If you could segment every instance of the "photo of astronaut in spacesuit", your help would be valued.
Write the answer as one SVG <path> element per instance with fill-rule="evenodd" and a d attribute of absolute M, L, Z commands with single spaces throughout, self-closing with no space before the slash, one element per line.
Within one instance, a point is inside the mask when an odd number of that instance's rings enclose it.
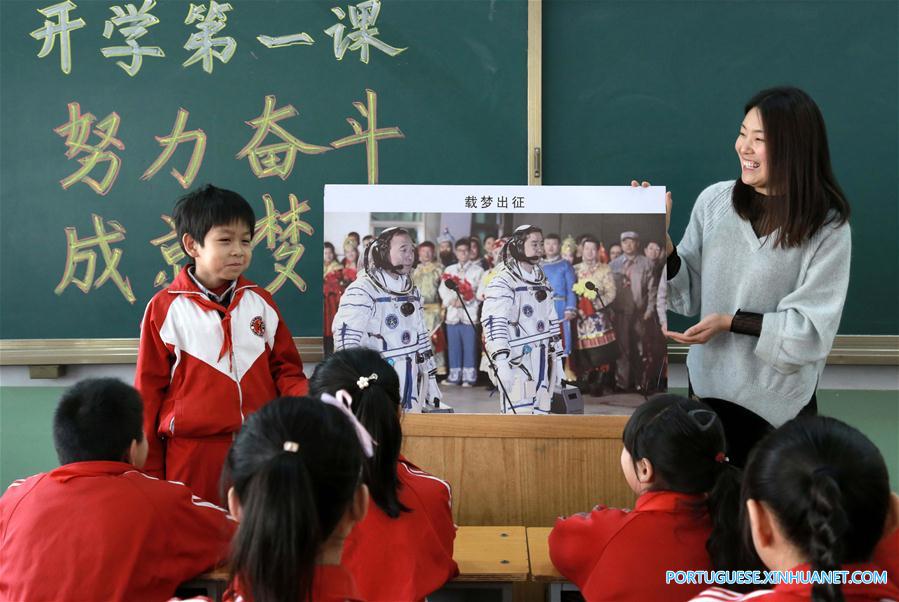
<path fill-rule="evenodd" d="M 425 324 L 421 296 L 410 276 L 415 257 L 415 246 L 408 231 L 397 226 L 382 231 L 365 249 L 363 257 L 363 270 L 343 294 L 332 327 L 335 350 L 356 347 L 375 349 L 394 368 L 399 377 L 402 406 L 405 411 L 418 412 L 439 406 L 441 394 L 436 381 L 436 368 L 433 356 L 430 334 Z"/>
<path fill-rule="evenodd" d="M 554 301 L 554 292 L 539 264 L 543 256 L 543 234 L 541 228 L 523 224 L 517 228 L 503 249 L 502 264 L 485 289 L 481 320 L 485 343 L 485 350 L 493 362 L 491 379 L 501 392 L 501 412 L 545 414 L 549 412 L 553 395 L 561 384 L 563 343 Z"/>

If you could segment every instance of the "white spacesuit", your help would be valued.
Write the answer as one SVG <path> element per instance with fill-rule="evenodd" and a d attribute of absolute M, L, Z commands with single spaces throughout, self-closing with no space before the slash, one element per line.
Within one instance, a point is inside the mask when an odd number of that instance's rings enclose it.
<path fill-rule="evenodd" d="M 436 382 L 436 368 L 429 334 L 424 322 L 421 297 L 408 274 L 412 263 L 411 255 L 408 261 L 395 259 L 392 253 L 407 239 L 411 245 L 408 232 L 400 228 L 391 228 L 381 233 L 366 249 L 364 262 L 366 269 L 344 292 L 332 324 L 335 350 L 356 347 L 364 347 L 378 351 L 386 361 L 392 365 L 399 377 L 402 406 L 406 411 L 421 412 L 424 404 L 439 401 L 441 395 Z"/>
<path fill-rule="evenodd" d="M 559 321 L 553 301 L 553 291 L 537 263 L 542 255 L 542 230 L 531 226 L 520 226 L 503 250 L 503 264 L 486 287 L 481 322 L 484 332 L 486 351 L 494 361 L 496 369 L 491 371 L 491 379 L 498 385 L 502 399 L 502 413 L 529 411 L 535 414 L 549 412 L 553 395 L 559 387 L 563 375 L 561 357 L 563 351 Z"/>

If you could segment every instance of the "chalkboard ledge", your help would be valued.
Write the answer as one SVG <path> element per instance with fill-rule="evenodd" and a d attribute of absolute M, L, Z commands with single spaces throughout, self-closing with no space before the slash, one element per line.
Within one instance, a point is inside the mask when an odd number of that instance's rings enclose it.
<path fill-rule="evenodd" d="M 899 335 L 837 335 L 827 361 L 827 365 L 899 365 Z M 676 343 L 668 343 L 669 362 L 684 364 L 689 346 Z"/>
<path fill-rule="evenodd" d="M 103 339 L 0 339 L 0 366 L 43 365 L 106 364 L 136 364 L 139 339 L 134 338 L 106 338 Z M 304 362 L 309 363 L 320 362 L 323 356 L 322 337 L 294 337 L 294 342 Z"/>
<path fill-rule="evenodd" d="M 109 338 L 105 339 L 0 339 L 0 366 L 32 366 L 90 364 L 135 364 L 137 356 L 138 338 Z M 831 365 L 899 365 L 899 335 L 838 335 L 827 361 Z M 294 337 L 294 341 L 304 362 L 313 363 L 321 361 L 323 356 L 322 337 Z M 684 363 L 688 347 L 684 345 L 669 343 L 668 348 L 670 362 Z"/>

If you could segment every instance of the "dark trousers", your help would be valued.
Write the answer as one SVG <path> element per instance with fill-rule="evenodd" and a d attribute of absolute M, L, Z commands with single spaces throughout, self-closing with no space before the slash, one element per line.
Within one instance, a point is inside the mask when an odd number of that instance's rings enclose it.
<path fill-rule="evenodd" d="M 643 360 L 638 344 L 642 341 L 644 333 L 644 324 L 642 312 L 630 313 L 616 313 L 615 332 L 620 351 L 616 366 L 617 374 L 617 386 L 624 391 L 633 391 L 641 384 L 644 371 Z"/>
<path fill-rule="evenodd" d="M 724 428 L 727 445 L 727 454 L 729 462 L 736 467 L 743 468 L 753 447 L 766 435 L 775 428 L 759 415 L 735 403 L 721 399 L 713 398 L 701 398 L 701 400 L 712 408 L 719 417 Z M 799 411 L 798 416 L 809 415 L 817 415 L 817 407 L 816 394 L 812 393 L 811 400 Z M 691 383 L 688 390 L 691 398 L 700 399 L 694 394 Z"/>

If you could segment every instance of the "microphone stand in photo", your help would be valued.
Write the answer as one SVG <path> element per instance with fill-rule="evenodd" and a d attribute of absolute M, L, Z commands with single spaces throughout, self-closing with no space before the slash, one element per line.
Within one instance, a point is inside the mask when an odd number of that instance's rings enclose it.
<path fill-rule="evenodd" d="M 513 414 L 517 414 L 514 406 L 511 401 L 511 399 L 506 390 L 493 359 L 485 348 L 484 352 L 487 359 L 496 378 L 496 382 L 504 398 L 504 403 L 507 403 Z M 452 279 L 448 279 L 443 282 L 448 289 L 456 293 L 458 299 L 461 304 L 465 314 L 473 327 L 474 323 L 472 319 L 456 282 Z"/>

